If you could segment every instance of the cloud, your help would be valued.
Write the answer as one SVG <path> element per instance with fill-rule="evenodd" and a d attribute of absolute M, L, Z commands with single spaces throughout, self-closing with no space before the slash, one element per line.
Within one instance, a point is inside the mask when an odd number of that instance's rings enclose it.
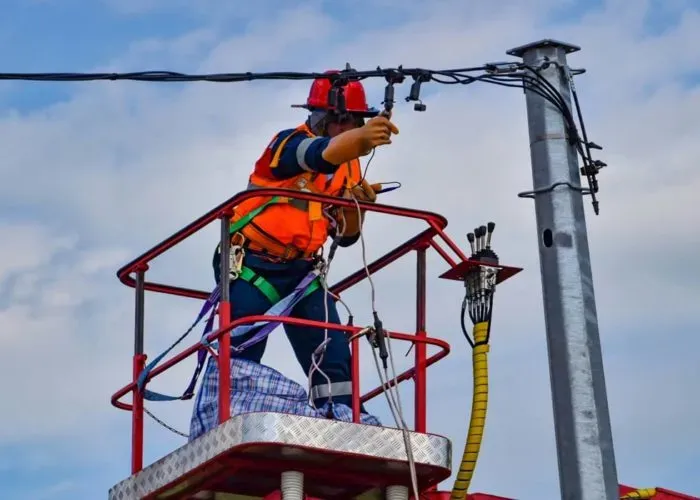
<path fill-rule="evenodd" d="M 550 1 L 504 2 L 497 12 L 485 2 L 435 2 L 428 8 L 417 2 L 401 2 L 395 18 L 367 19 L 366 4 L 288 8 L 263 20 L 239 16 L 246 26 L 237 34 L 204 17 L 197 31 L 138 39 L 99 67 L 207 71 L 320 70 L 350 62 L 356 67 L 395 66 L 459 67 L 506 59 L 504 50 L 548 35 L 581 45 L 584 50 L 569 57 L 571 65 L 589 70 L 576 81 L 590 138 L 606 147 L 599 157 L 611 165 L 600 174 L 602 215 L 594 217 L 586 199 L 587 220 L 620 481 L 642 486 L 659 485 L 694 493 L 700 490 L 697 478 L 673 474 L 697 460 L 692 449 L 700 406 L 687 395 L 688 380 L 698 379 L 695 305 L 698 297 L 696 192 L 700 179 L 696 166 L 700 151 L 691 132 L 700 126 L 698 88 L 687 76 L 697 57 L 698 12 L 685 3 L 666 4 L 668 27 L 648 36 L 648 19 L 658 12 L 658 4 L 610 1 L 549 25 L 564 12 Z M 70 99 L 29 111 L 0 108 L 0 134 L 4 139 L 0 189 L 2 241 L 0 249 L 0 364 L 4 378 L 13 381 L 4 398 L 13 404 L 1 419 L 0 444 L 8 450 L 58 446 L 62 452 L 45 459 L 100 469 L 93 496 L 128 474 L 128 414 L 110 408 L 108 397 L 129 379 L 133 324 L 133 292 L 115 281 L 115 269 L 241 189 L 259 152 L 277 130 L 295 125 L 304 115 L 288 107 L 305 99 L 308 82 L 157 84 L 125 82 L 76 83 Z M 429 84 L 425 92 L 428 111 L 414 114 L 407 103 L 397 102 L 395 116 L 401 132 L 391 147 L 378 150 L 369 168 L 370 179 L 402 181 L 402 189 L 382 196 L 382 202 L 443 212 L 450 220 L 449 233 L 464 248 L 464 234 L 487 219 L 498 222 L 494 242 L 503 261 L 526 269 L 499 289 L 492 342 L 489 420 L 473 489 L 518 498 L 557 497 L 557 472 L 533 202 L 515 195 L 532 187 L 524 97 L 521 91 L 479 84 L 464 87 Z M 431 252 L 429 259 L 428 332 L 453 344 L 451 356 L 429 369 L 429 429 L 453 439 L 456 461 L 462 450 L 471 394 L 470 352 L 459 330 L 460 285 L 436 279 L 448 266 Z M 149 279 L 205 289 L 212 287 L 210 258 L 219 229 L 213 226 L 153 263 Z M 410 331 L 414 328 L 414 260 L 410 256 L 375 277 L 378 307 L 388 328 Z M 199 309 L 197 302 L 151 294 L 147 298 L 146 348 L 151 357 L 162 351 L 184 330 Z M 421 229 L 421 223 L 372 214 L 366 225 L 367 250 L 372 260 Z M 300 382 L 304 376 L 290 357 L 287 339 L 275 332 L 264 359 Z M 147 462 L 165 454 L 182 441 L 148 421 Z M 152 410 L 179 429 L 187 429 L 190 404 L 151 404 Z M 177 393 L 188 380 L 193 361 L 155 381 L 153 390 Z M 368 282 L 345 295 L 359 321 L 370 321 Z M 362 265 L 359 246 L 340 254 L 332 272 L 335 279 Z M 367 347 L 363 351 L 363 390 L 377 385 Z M 384 81 L 367 84 L 372 102 L 381 102 Z M 400 370 L 412 362 L 398 342 L 393 346 Z M 392 418 L 379 397 L 370 406 L 386 423 Z M 402 400 L 411 423 L 412 386 L 402 388 Z M 388 1 L 379 4 L 384 15 L 398 4 Z M 30 457 L 11 469 L 30 468 Z"/>

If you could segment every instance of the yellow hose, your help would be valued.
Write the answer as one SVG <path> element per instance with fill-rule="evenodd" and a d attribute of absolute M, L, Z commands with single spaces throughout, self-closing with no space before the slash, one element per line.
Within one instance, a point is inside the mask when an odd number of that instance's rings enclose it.
<path fill-rule="evenodd" d="M 461 500 L 465 499 L 476 465 L 484 430 L 488 399 L 488 365 L 487 354 L 490 348 L 486 342 L 489 326 L 489 322 L 481 322 L 474 325 L 473 330 L 474 346 L 473 351 L 473 390 L 472 405 L 469 429 L 460 467 L 451 494 L 451 500 Z"/>
<path fill-rule="evenodd" d="M 450 496 L 450 500 L 464 500 L 471 482 L 477 461 L 483 436 L 488 402 L 488 359 L 489 345 L 485 343 L 487 338 L 490 323 L 486 321 L 475 324 L 473 328 L 473 337 L 475 346 L 473 350 L 473 388 L 472 407 L 467 438 L 459 470 Z M 630 492 L 621 497 L 621 500 L 633 499 L 642 500 L 652 499 L 656 494 L 656 488 L 645 488 Z"/>
<path fill-rule="evenodd" d="M 644 489 L 638 489 L 634 491 L 628 493 L 621 497 L 621 499 L 652 499 L 656 494 L 656 488 L 646 488 Z"/>

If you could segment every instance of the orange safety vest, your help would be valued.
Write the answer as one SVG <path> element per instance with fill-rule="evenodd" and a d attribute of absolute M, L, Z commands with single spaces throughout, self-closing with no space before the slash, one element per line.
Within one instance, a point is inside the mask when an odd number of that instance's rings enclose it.
<path fill-rule="evenodd" d="M 283 259 L 307 258 L 317 253 L 327 240 L 330 221 L 323 214 L 323 207 L 320 202 L 303 200 L 280 196 L 276 203 L 268 205 L 249 222 L 237 231 L 245 240 L 244 245 L 255 251 L 262 251 Z M 342 196 L 345 190 L 351 188 L 361 181 L 361 166 L 358 159 L 342 164 L 334 174 L 307 172 L 289 179 L 279 180 L 273 177 L 269 170 L 277 166 L 284 147 L 290 138 L 301 133 L 313 138 L 315 134 L 304 124 L 299 126 L 273 150 L 272 146 L 279 134 L 275 136 L 256 163 L 253 171 L 249 178 L 248 190 L 264 188 L 281 188 L 312 192 L 333 196 Z M 270 195 L 246 200 L 235 207 L 231 222 L 232 226 L 242 218 L 271 200 Z"/>

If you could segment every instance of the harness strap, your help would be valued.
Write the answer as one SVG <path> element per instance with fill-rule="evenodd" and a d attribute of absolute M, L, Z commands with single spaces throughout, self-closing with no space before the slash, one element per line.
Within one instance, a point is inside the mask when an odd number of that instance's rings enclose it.
<path fill-rule="evenodd" d="M 262 205 L 251 211 L 236 221 L 231 223 L 229 229 L 229 233 L 233 234 L 237 232 L 241 229 L 246 226 L 258 215 L 271 204 L 277 203 L 282 201 L 279 196 L 274 196 L 269 200 Z"/>
<path fill-rule="evenodd" d="M 267 232 L 252 220 L 247 227 L 232 235 L 231 240 L 231 244 L 253 252 L 259 253 L 269 257 L 273 257 L 285 260 L 308 259 L 313 257 L 318 254 L 318 249 L 312 250 L 305 250 L 296 245 L 292 242 L 286 244 Z"/>
<path fill-rule="evenodd" d="M 206 338 L 213 329 L 213 323 L 217 305 L 220 300 L 220 287 L 217 286 L 205 303 L 192 326 L 164 352 L 155 358 L 143 369 L 137 380 L 137 386 L 143 393 L 145 399 L 151 401 L 162 401 L 187 400 L 192 398 L 197 381 L 206 361 L 207 347 L 210 345 Z M 171 396 L 149 390 L 144 388 L 146 378 L 150 372 L 168 353 L 188 335 L 207 313 L 211 309 L 200 340 L 202 345 L 197 354 L 197 364 L 192 377 L 187 387 L 181 396 Z M 314 270 L 305 276 L 290 294 L 281 299 L 276 288 L 267 280 L 248 267 L 242 266 L 239 278 L 250 283 L 263 293 L 272 305 L 263 315 L 270 316 L 288 316 L 299 301 L 319 289 L 321 285 L 318 271 Z M 242 344 L 232 349 L 237 352 L 241 352 L 269 335 L 281 323 L 272 321 L 261 321 L 251 325 L 242 325 L 229 332 L 232 338 L 244 335 L 255 328 L 262 327 L 253 337 Z"/>
<path fill-rule="evenodd" d="M 283 317 L 288 316 L 296 305 L 300 301 L 315 289 L 320 286 L 319 279 L 320 270 L 314 269 L 306 275 L 291 293 L 276 303 L 263 314 L 267 316 L 276 316 Z M 251 338 L 237 346 L 232 348 L 233 351 L 239 353 L 267 337 L 282 322 L 276 321 L 260 321 L 251 325 L 242 325 L 234 329 L 231 333 L 231 337 L 236 337 L 244 335 L 257 328 L 261 328 Z M 315 288 L 311 288 L 315 283 Z"/>
<path fill-rule="evenodd" d="M 271 304 L 277 303 L 281 298 L 275 287 L 267 280 L 262 276 L 256 273 L 251 269 L 245 266 L 243 266 L 238 277 L 249 283 L 257 288 L 262 293 L 263 293 Z"/>
<path fill-rule="evenodd" d="M 138 389 L 143 392 L 144 399 L 152 401 L 160 401 L 185 400 L 192 397 L 192 391 L 189 386 L 181 396 L 170 396 L 155 392 L 144 388 L 147 376 L 159 362 L 189 334 L 207 313 L 211 310 L 205 326 L 203 337 L 205 337 L 212 331 L 214 318 L 216 311 L 216 306 L 220 299 L 220 288 L 216 287 L 205 302 L 197 317 L 194 322 L 183 335 L 174 342 L 171 346 L 145 366 L 139 375 L 137 382 Z M 198 362 L 198 367 L 195 373 L 197 378 L 201 369 Z M 192 389 L 194 384 L 191 383 Z"/>
<path fill-rule="evenodd" d="M 266 202 L 235 221 L 232 221 L 229 227 L 229 234 L 232 236 L 251 223 L 253 219 L 269 206 L 276 203 L 285 203 L 287 199 L 279 196 L 274 196 Z M 214 253 L 221 251 L 221 242 L 219 242 Z"/>
<path fill-rule="evenodd" d="M 303 211 L 307 211 L 309 207 L 308 205 L 308 201 L 290 197 L 281 197 L 278 202 L 283 202 L 288 204 L 298 209 Z M 247 190 L 256 190 L 267 189 L 270 187 L 262 185 L 259 185 L 249 182 L 247 186 Z"/>
<path fill-rule="evenodd" d="M 282 299 L 276 288 L 265 278 L 251 269 L 245 266 L 243 266 L 238 277 L 249 283 L 257 288 L 260 292 L 264 294 L 270 303 L 274 305 L 282 300 Z M 314 292 L 321 286 L 320 281 L 317 277 L 308 286 L 302 298 L 307 296 Z"/>

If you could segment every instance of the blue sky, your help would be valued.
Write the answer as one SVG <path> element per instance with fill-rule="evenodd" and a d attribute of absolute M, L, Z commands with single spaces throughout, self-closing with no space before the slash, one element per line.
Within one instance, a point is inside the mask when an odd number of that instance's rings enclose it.
<path fill-rule="evenodd" d="M 302 7 L 266 0 L 238 10 L 219 0 L 69 1 L 7 0 L 0 23 L 0 72 L 176 70 L 186 72 L 296 70 L 321 70 L 351 62 L 357 68 L 398 65 L 446 68 L 508 59 L 506 49 L 548 36 L 582 46 L 570 64 L 589 70 L 577 83 L 590 137 L 606 147 L 600 157 L 611 166 L 600 175 L 602 215 L 587 216 L 620 482 L 642 487 L 658 485 L 700 495 L 697 476 L 700 406 L 692 395 L 700 375 L 696 359 L 700 323 L 693 311 L 700 289 L 695 256 L 699 245 L 697 206 L 700 101 L 696 68 L 700 66 L 700 9 L 692 0 L 566 2 L 565 8 L 553 0 L 504 1 L 497 12 L 485 2 L 436 1 L 430 9 L 415 1 L 308 2 Z M 304 119 L 288 105 L 304 100 L 307 83 L 196 84 L 0 82 L 0 129 L 4 151 L 0 171 L 0 373 L 11 385 L 0 425 L 0 486 L 4 498 L 21 500 L 97 498 L 129 473 L 129 415 L 109 406 L 109 396 L 130 377 L 133 297 L 113 275 L 120 266 L 244 187 L 251 164 L 274 132 Z M 400 137 L 372 160 L 372 176 L 404 183 L 386 202 L 445 213 L 456 241 L 484 217 L 497 220 L 499 255 L 527 270 L 503 287 L 492 354 L 492 396 L 482 456 L 472 489 L 525 499 L 557 497 L 557 474 L 532 201 L 517 199 L 516 193 L 531 188 L 524 99 L 521 92 L 487 86 L 460 88 L 432 85 L 425 92 L 428 112 L 414 114 L 407 103 L 396 104 Z M 430 371 L 430 431 L 447 435 L 461 453 L 469 408 L 471 369 L 461 374 L 470 356 L 458 330 L 459 291 L 436 278 L 446 266 L 431 255 L 429 330 L 453 344 L 453 355 Z M 214 226 L 153 266 L 153 279 L 206 289 L 211 287 L 210 252 L 218 230 Z M 147 350 L 156 355 L 184 330 L 198 310 L 196 303 L 150 295 L 147 304 Z M 379 303 L 392 329 L 411 331 L 412 262 L 377 277 Z M 370 218 L 366 227 L 370 255 L 377 256 L 418 229 L 406 221 L 390 225 Z M 146 462 L 153 461 L 183 442 L 148 421 Z M 299 381 L 304 376 L 288 358 L 289 346 L 282 336 L 272 340 L 265 360 Z M 188 427 L 190 406 L 186 403 L 151 408 L 181 430 Z M 189 380 L 189 364 L 153 389 L 176 392 Z M 359 266 L 359 248 L 339 256 L 334 279 Z M 367 316 L 367 289 L 349 293 L 347 299 Z M 367 91 L 378 106 L 384 82 L 370 82 Z M 377 400 L 371 410 L 388 422 L 389 411 Z M 370 363 L 362 387 L 376 384 Z M 410 385 L 401 393 L 405 405 L 412 404 Z M 481 186 L 497 186 L 489 196 Z"/>

